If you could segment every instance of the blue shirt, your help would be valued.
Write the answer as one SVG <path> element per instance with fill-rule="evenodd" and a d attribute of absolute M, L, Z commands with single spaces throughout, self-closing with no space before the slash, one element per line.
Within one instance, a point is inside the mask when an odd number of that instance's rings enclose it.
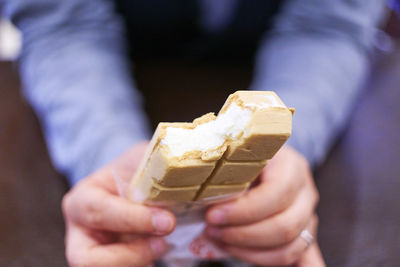
<path fill-rule="evenodd" d="M 141 105 L 141 97 L 130 74 L 129 60 L 126 53 L 123 24 L 114 10 L 112 1 L 104 0 L 0 0 L 4 12 L 23 33 L 23 49 L 19 60 L 24 94 L 39 116 L 53 163 L 62 173 L 66 174 L 72 184 L 111 160 L 133 144 L 151 136 Z M 288 142 L 305 156 L 313 166 L 322 161 L 334 139 L 344 126 L 368 70 L 368 56 L 372 50 L 378 23 L 383 14 L 384 0 L 290 0 L 285 3 L 270 32 L 266 33 L 259 46 L 251 89 L 276 91 L 288 106 L 296 107 L 293 125 L 293 134 Z M 219 2 L 203 0 L 203 26 L 217 32 L 231 17 L 236 1 L 224 1 L 225 6 L 213 3 Z"/>

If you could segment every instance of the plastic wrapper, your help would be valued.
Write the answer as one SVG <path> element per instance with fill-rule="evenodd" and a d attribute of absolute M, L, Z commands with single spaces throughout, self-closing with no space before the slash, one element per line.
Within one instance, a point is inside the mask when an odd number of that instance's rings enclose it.
<path fill-rule="evenodd" d="M 207 206 L 232 200 L 241 196 L 244 192 L 221 195 L 204 199 L 200 201 L 180 202 L 169 201 L 157 202 L 146 201 L 146 197 L 142 195 L 140 191 L 129 187 L 134 176 L 133 174 L 129 175 L 121 173 L 114 169 L 113 176 L 120 196 L 125 197 L 129 195 L 133 196 L 133 202 L 145 205 L 165 208 L 173 212 L 177 220 L 177 225 L 174 231 L 166 237 L 169 249 L 163 259 L 169 266 L 190 266 L 199 260 L 220 260 L 228 257 L 212 240 L 210 240 L 203 232 L 205 226 L 204 215 Z M 134 190 L 134 192 L 128 192 L 128 190 Z"/>

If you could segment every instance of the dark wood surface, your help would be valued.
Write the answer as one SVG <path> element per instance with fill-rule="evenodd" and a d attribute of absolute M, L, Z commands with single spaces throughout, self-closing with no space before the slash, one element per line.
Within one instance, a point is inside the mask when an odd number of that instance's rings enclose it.
<path fill-rule="evenodd" d="M 39 125 L 32 111 L 22 99 L 17 76 L 11 63 L 1 62 L 0 67 L 0 266 L 66 266 L 64 258 L 64 226 L 60 208 L 60 201 L 67 188 L 66 184 L 60 175 L 55 172 L 51 165 L 40 130 Z"/>
<path fill-rule="evenodd" d="M 321 202 L 318 209 L 321 219 L 319 238 L 328 266 L 400 266 L 400 193 L 400 138 L 400 48 L 396 53 L 379 57 L 365 92 L 360 98 L 354 110 L 354 114 L 345 132 L 331 152 L 325 164 L 316 171 L 316 179 L 321 195 Z M 51 165 L 37 119 L 20 94 L 18 79 L 11 63 L 0 62 L 0 266 L 65 266 L 63 238 L 64 227 L 60 206 L 61 196 L 68 190 L 64 178 L 55 172 Z M 225 88 L 237 89 L 246 87 L 250 78 L 251 70 L 248 66 L 213 66 L 201 64 L 189 65 L 181 63 L 158 62 L 138 64 L 136 72 L 139 85 L 147 93 L 146 109 L 153 121 L 189 120 L 205 112 L 217 111 L 228 93 L 218 89 Z M 173 95 L 175 100 L 164 102 Z M 210 99 L 205 103 L 202 98 Z"/>

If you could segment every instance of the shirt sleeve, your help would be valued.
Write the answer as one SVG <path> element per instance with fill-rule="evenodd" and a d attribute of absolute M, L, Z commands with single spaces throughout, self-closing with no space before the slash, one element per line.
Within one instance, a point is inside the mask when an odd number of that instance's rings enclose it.
<path fill-rule="evenodd" d="M 264 38 L 259 49 L 256 60 L 255 72 L 251 88 L 261 90 L 272 90 L 278 93 L 287 105 L 296 108 L 293 120 L 293 132 L 288 144 L 294 147 L 304 155 L 313 166 L 318 165 L 324 158 L 334 139 L 343 128 L 352 110 L 352 105 L 355 101 L 368 71 L 369 55 L 373 49 L 377 26 L 384 13 L 384 1 L 378 0 L 292 0 L 285 3 L 282 11 L 276 19 L 273 30 Z"/>
<path fill-rule="evenodd" d="M 129 62 L 126 53 L 123 27 L 111 1 L 103 0 L 84 1 L 80 0 L 57 1 L 51 0 L 12 0 L 4 2 L 3 11 L 23 33 L 23 50 L 19 60 L 24 94 L 38 115 L 43 129 L 52 161 L 58 170 L 67 175 L 72 184 L 117 156 L 133 144 L 148 137 L 148 125 L 141 108 L 141 97 L 135 89 L 135 85 L 131 78 Z"/>

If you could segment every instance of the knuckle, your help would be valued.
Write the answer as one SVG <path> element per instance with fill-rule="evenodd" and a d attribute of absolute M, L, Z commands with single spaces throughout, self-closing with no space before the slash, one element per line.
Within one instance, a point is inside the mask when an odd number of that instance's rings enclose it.
<path fill-rule="evenodd" d="M 308 207 L 306 208 L 310 209 L 310 212 L 314 212 L 316 208 L 318 205 L 320 198 L 319 193 L 315 186 L 312 186 L 314 187 L 308 189 L 308 194 L 307 198 L 309 199 L 307 205 L 308 203 Z"/>
<path fill-rule="evenodd" d="M 248 236 L 243 231 L 239 230 L 231 231 L 227 229 L 228 230 L 222 230 L 222 238 L 221 238 L 225 243 L 238 244 L 243 244 L 248 243 L 245 241 L 248 241 Z"/>
<path fill-rule="evenodd" d="M 282 255 L 280 264 L 286 266 L 290 266 L 296 263 L 299 259 L 301 255 L 301 251 L 295 250 L 291 251 L 289 251 L 285 253 Z"/>
<path fill-rule="evenodd" d="M 156 212 L 148 207 L 137 205 L 131 205 L 127 206 L 127 208 L 122 210 L 121 217 L 121 226 L 136 232 L 145 234 L 146 233 L 152 233 L 157 231 L 154 225 L 153 220 L 154 216 L 156 216 L 159 212 L 163 213 L 166 211 L 161 211 L 157 210 Z"/>
<path fill-rule="evenodd" d="M 103 220 L 104 219 L 103 214 L 102 204 L 101 203 L 103 202 L 101 198 L 97 200 L 93 200 L 89 201 L 85 204 L 84 205 L 84 214 L 83 216 L 86 223 L 93 227 L 98 227 L 102 226 Z"/>
<path fill-rule="evenodd" d="M 314 214 L 313 216 L 313 220 L 314 220 L 316 225 L 320 224 L 319 223 L 319 219 L 318 215 Z"/>
<path fill-rule="evenodd" d="M 100 211 L 95 209 L 91 209 L 86 213 L 85 217 L 86 217 L 85 219 L 87 223 L 88 224 L 96 228 L 101 226 L 103 222 L 103 217 Z"/>
<path fill-rule="evenodd" d="M 80 267 L 89 266 L 89 264 L 85 261 L 83 257 L 79 256 L 78 253 L 72 252 L 72 251 L 67 249 L 66 256 L 67 261 L 69 266 L 76 267 Z"/>
<path fill-rule="evenodd" d="M 308 168 L 309 164 L 307 160 L 303 154 L 298 152 L 299 151 L 294 150 L 295 153 L 292 154 L 292 160 L 296 162 L 299 166 L 303 166 L 303 168 Z"/>
<path fill-rule="evenodd" d="M 284 243 L 288 243 L 292 241 L 297 237 L 298 233 L 298 228 L 300 228 L 296 226 L 296 224 L 286 221 L 284 221 L 279 224 L 278 233 L 280 234 L 281 240 Z"/>
<path fill-rule="evenodd" d="M 70 198 L 71 200 L 70 192 L 67 193 L 63 196 L 61 205 L 62 211 L 64 215 L 65 218 L 68 213 L 70 209 L 71 202 Z"/>
<path fill-rule="evenodd" d="M 314 206 L 315 206 L 319 203 L 320 199 L 320 195 L 317 189 L 315 187 L 313 188 L 314 194 Z"/>
<path fill-rule="evenodd" d="M 146 219 L 144 215 L 145 214 L 136 214 L 135 210 L 132 210 L 134 209 L 127 207 L 129 208 L 123 209 L 119 212 L 121 213 L 119 217 L 118 223 L 121 228 L 135 230 L 139 230 L 137 231 L 143 230 L 148 228 L 152 228 L 150 220 L 146 221 Z M 147 222 L 145 223 L 140 223 L 143 222 L 145 221 Z M 135 218 L 134 220 L 131 218 Z"/>
<path fill-rule="evenodd" d="M 295 168 L 297 172 L 303 173 L 305 175 L 301 175 L 302 179 L 303 182 L 307 180 L 313 180 L 312 177 L 313 177 L 311 169 L 309 163 L 306 158 L 302 155 L 300 155 L 297 159 L 297 163 Z"/>
<path fill-rule="evenodd" d="M 292 187 L 294 188 L 289 188 L 287 192 L 281 196 L 279 196 L 279 201 L 277 201 L 276 206 L 276 212 L 278 212 L 282 211 L 286 208 L 290 206 L 290 205 L 293 201 L 296 195 L 297 188 L 296 188 Z"/>
<path fill-rule="evenodd" d="M 114 222 L 119 226 L 119 228 L 127 229 L 131 229 L 134 225 L 134 221 L 129 219 L 132 218 L 130 212 L 127 210 L 122 210 L 120 211 L 119 212 L 119 219 Z M 137 220 L 140 220 L 140 218 L 137 218 Z"/>
<path fill-rule="evenodd" d="M 241 213 L 239 219 L 240 217 L 242 221 L 248 221 L 253 220 L 253 218 L 257 216 L 257 213 L 256 213 L 254 208 L 250 207 L 242 210 L 244 211 Z"/>
<path fill-rule="evenodd" d="M 319 222 L 319 217 L 315 214 L 314 213 L 311 219 L 311 229 L 314 233 L 315 235 L 316 233 L 318 228 Z"/>

